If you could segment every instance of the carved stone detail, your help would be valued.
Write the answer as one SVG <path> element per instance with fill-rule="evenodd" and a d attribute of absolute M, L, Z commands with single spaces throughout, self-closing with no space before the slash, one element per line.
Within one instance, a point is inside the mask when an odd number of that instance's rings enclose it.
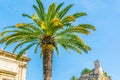
<path fill-rule="evenodd" d="M 31 59 L 27 57 L 25 56 L 23 56 L 19 59 L 21 60 L 16 60 L 17 55 L 12 53 L 7 52 L 0 49 L 0 80 L 4 79 L 13 80 L 26 80 L 26 74 L 27 62 Z"/>

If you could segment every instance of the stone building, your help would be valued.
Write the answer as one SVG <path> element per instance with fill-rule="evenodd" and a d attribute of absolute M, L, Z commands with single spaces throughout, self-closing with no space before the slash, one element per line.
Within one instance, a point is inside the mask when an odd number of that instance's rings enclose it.
<path fill-rule="evenodd" d="M 94 66 L 95 68 L 89 72 L 85 74 L 82 74 L 78 80 L 111 80 L 111 78 L 103 71 L 100 63 L 99 60 L 97 60 L 94 62 Z"/>
<path fill-rule="evenodd" d="M 23 56 L 18 60 L 16 60 L 16 56 L 18 55 L 9 52 L 3 51 L 1 48 L 0 51 L 0 80 L 26 80 L 26 74 L 27 62 L 31 59 L 25 56 Z"/>

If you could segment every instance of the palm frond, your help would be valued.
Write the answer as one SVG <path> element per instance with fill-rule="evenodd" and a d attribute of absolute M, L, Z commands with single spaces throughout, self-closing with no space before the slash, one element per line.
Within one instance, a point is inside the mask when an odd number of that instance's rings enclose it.
<path fill-rule="evenodd" d="M 23 32 L 33 33 L 35 31 L 33 29 L 26 27 L 21 26 L 23 27 L 13 28 L 16 29 L 12 31 L 15 32 L 22 32 L 25 33 Z"/>
<path fill-rule="evenodd" d="M 76 52 L 80 54 L 82 54 L 82 53 L 79 48 L 76 47 L 71 45 L 67 45 L 68 48 L 75 51 Z"/>
<path fill-rule="evenodd" d="M 43 4 L 41 1 L 42 0 L 36 0 L 37 3 L 39 8 L 39 12 L 41 16 L 42 21 L 46 20 L 45 19 L 45 12 Z"/>
<path fill-rule="evenodd" d="M 62 3 L 60 3 L 56 8 L 56 12 L 55 10 L 56 13 L 60 10 L 64 3 L 63 1 Z"/>
<path fill-rule="evenodd" d="M 34 8 L 36 12 L 39 17 L 39 18 L 42 22 L 41 15 L 41 14 L 38 7 L 35 5 L 33 5 L 33 9 Z"/>
<path fill-rule="evenodd" d="M 65 17 L 61 20 L 61 22 L 63 25 L 68 23 L 73 22 L 75 21 L 75 17 L 70 15 Z"/>
<path fill-rule="evenodd" d="M 34 52 L 35 53 L 37 53 L 39 46 L 40 48 L 40 43 L 39 41 L 36 45 Z"/>
<path fill-rule="evenodd" d="M 41 28 L 31 24 L 22 23 L 23 25 L 18 27 L 18 28 L 26 30 L 29 30 L 27 31 L 32 30 L 34 32 L 36 32 L 40 34 L 44 34 L 44 33 L 41 29 Z"/>
<path fill-rule="evenodd" d="M 53 19 L 55 15 L 56 5 L 57 4 L 53 3 L 49 6 L 48 11 L 47 17 L 49 23 L 51 20 L 52 19 Z"/>
<path fill-rule="evenodd" d="M 69 5 L 62 10 L 58 13 L 58 18 L 62 19 L 70 9 L 73 5 L 74 4 L 71 4 Z"/>
<path fill-rule="evenodd" d="M 8 26 L 3 29 L 5 30 L 11 28 L 15 28 L 17 26 Z"/>
<path fill-rule="evenodd" d="M 29 15 L 27 14 L 23 14 L 21 15 L 30 19 L 31 19 L 33 18 Z"/>
<path fill-rule="evenodd" d="M 14 48 L 12 52 L 14 53 L 17 49 L 21 47 L 27 43 L 28 43 L 32 42 L 30 40 L 28 41 L 22 41 L 17 44 Z"/>
<path fill-rule="evenodd" d="M 57 36 L 66 34 L 71 33 L 75 33 L 86 34 L 86 35 L 90 34 L 90 31 L 83 27 L 68 27 L 68 28 L 62 31 L 55 34 L 54 37 L 58 37 Z"/>
<path fill-rule="evenodd" d="M 62 38 L 60 39 L 61 38 L 57 39 L 54 41 L 58 44 L 60 44 L 70 55 L 69 47 L 67 46 L 67 42 L 69 45 L 70 41 L 68 40 L 66 40 Z M 62 42 L 62 40 L 63 40 L 63 41 Z"/>
<path fill-rule="evenodd" d="M 95 32 L 96 28 L 92 25 L 88 24 L 79 24 L 78 27 L 82 27 L 87 29 L 94 30 Z"/>
<path fill-rule="evenodd" d="M 55 37 L 55 41 L 59 44 L 63 44 L 61 45 L 65 44 L 64 45 L 68 47 L 66 48 L 70 48 L 70 46 L 72 50 L 72 46 L 74 51 L 75 51 L 75 50 L 79 52 L 79 53 L 81 52 L 76 49 L 79 49 L 85 52 L 86 53 L 88 53 L 88 50 L 90 50 L 90 47 L 87 46 L 80 37 L 74 34 L 65 34 L 67 35 L 62 35 L 56 38 Z"/>
<path fill-rule="evenodd" d="M 59 50 L 57 45 L 54 46 L 57 54 L 59 57 Z"/>
<path fill-rule="evenodd" d="M 67 14 L 71 8 L 72 8 L 73 4 L 71 4 L 62 9 L 62 7 L 64 3 L 65 2 L 58 4 L 56 7 L 56 3 L 52 3 L 49 7 L 47 12 L 46 13 L 43 4 L 41 0 L 36 0 L 37 4 L 38 5 L 33 5 L 34 10 L 35 8 L 36 13 L 31 16 L 27 14 L 22 14 L 23 16 L 33 20 L 33 23 L 19 23 L 15 25 L 17 26 L 12 26 L 6 27 L 4 31 L 1 33 L 0 34 L 0 43 L 5 43 L 6 45 L 6 47 L 13 44 L 13 43 L 17 43 L 13 50 L 13 53 L 18 49 L 22 47 L 24 49 L 21 49 L 17 57 L 18 58 L 23 55 L 25 51 L 35 45 L 34 52 L 37 53 L 38 49 L 43 42 L 44 38 L 45 35 L 45 42 L 47 38 L 47 37 L 51 37 L 54 42 L 49 44 L 47 44 L 47 41 L 45 45 L 52 45 L 52 49 L 51 49 L 52 51 L 54 46 L 54 50 L 56 50 L 58 56 L 59 54 L 58 45 L 60 45 L 70 54 L 69 49 L 73 50 L 80 54 L 81 54 L 82 51 L 86 53 L 88 53 L 89 49 L 90 50 L 92 49 L 84 42 L 80 36 L 80 34 L 84 34 L 86 35 L 90 34 L 90 30 L 96 31 L 94 30 L 96 30 L 94 26 L 89 24 L 80 24 L 77 26 L 76 26 L 72 23 L 78 18 L 84 16 L 88 15 L 87 14 L 83 12 L 78 12 L 74 14 L 68 15 Z M 43 46 L 41 52 L 44 51 Z M 42 56 L 43 54 L 44 53 L 39 54 Z M 51 48 L 51 46 L 50 46 L 47 48 Z M 49 39 L 48 41 L 50 42 Z M 12 30 L 9 30 L 10 29 Z M 24 46 L 26 47 L 23 47 Z"/>
<path fill-rule="evenodd" d="M 6 42 L 6 46 L 7 46 L 19 41 L 22 41 L 22 36 L 16 36 L 14 37 L 13 37 L 7 41 Z"/>
<path fill-rule="evenodd" d="M 63 44 L 60 43 L 61 46 L 66 50 L 69 55 L 70 53 L 69 49 L 67 45 Z"/>
<path fill-rule="evenodd" d="M 36 44 L 36 42 L 34 43 L 32 43 L 27 46 L 21 50 L 18 54 L 16 59 L 19 59 L 25 52 L 27 50 Z"/>
<path fill-rule="evenodd" d="M 11 30 L 5 30 L 7 31 L 2 31 L 4 32 L 0 33 L 0 37 L 2 37 L 9 32 L 11 32 Z"/>
<path fill-rule="evenodd" d="M 79 12 L 72 15 L 76 18 L 78 18 L 83 16 L 87 16 L 87 14 L 83 12 Z"/>
<path fill-rule="evenodd" d="M 4 36 L 0 39 L 0 43 L 2 43 L 6 42 L 10 43 L 12 39 L 14 40 L 16 37 L 20 37 L 22 38 L 18 40 L 20 41 L 21 40 L 27 39 L 31 39 L 29 38 L 34 39 L 35 39 L 39 37 L 39 34 L 38 36 L 36 35 L 35 37 L 35 34 L 31 32 L 27 32 L 22 30 L 13 30 L 9 31 L 8 32 L 8 33 L 5 34 L 9 34 L 5 36 Z M 12 32 L 13 33 L 9 33 L 10 32 Z M 10 39 L 10 42 L 9 41 Z"/>
<path fill-rule="evenodd" d="M 26 17 L 33 20 L 35 23 L 35 24 L 39 26 L 40 24 L 39 25 L 40 21 L 39 19 L 32 19 L 32 17 L 34 14 L 31 16 L 27 14 L 22 14 L 22 16 Z"/>

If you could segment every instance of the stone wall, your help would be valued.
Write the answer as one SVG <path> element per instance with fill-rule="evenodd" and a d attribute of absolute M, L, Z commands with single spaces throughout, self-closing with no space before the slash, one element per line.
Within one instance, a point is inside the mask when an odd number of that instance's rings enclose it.
<path fill-rule="evenodd" d="M 26 80 L 26 73 L 27 63 L 30 59 L 24 56 L 22 57 L 18 60 L 16 60 L 16 55 L 12 53 L 7 52 L 2 50 L 0 50 L 0 80 Z"/>
<path fill-rule="evenodd" d="M 111 80 L 111 78 L 105 76 L 100 63 L 99 60 L 97 60 L 94 62 L 94 66 L 95 68 L 88 73 L 81 75 L 79 79 L 77 80 Z"/>

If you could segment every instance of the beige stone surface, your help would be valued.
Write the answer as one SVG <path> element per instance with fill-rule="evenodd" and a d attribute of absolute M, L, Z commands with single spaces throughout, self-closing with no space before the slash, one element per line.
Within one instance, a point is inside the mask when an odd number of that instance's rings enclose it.
<path fill-rule="evenodd" d="M 81 75 L 79 79 L 77 80 L 112 80 L 110 79 L 112 78 L 108 77 L 105 76 L 100 63 L 99 60 L 97 60 L 94 62 L 94 66 L 95 68 L 88 73 Z"/>
<path fill-rule="evenodd" d="M 21 60 L 16 60 L 16 56 L 18 56 L 14 54 L 6 51 L 4 51 L 0 49 L 0 80 L 2 80 L 4 77 L 4 79 L 13 80 L 26 80 L 26 74 L 27 62 L 31 59 L 27 57 L 25 56 L 23 56 L 19 59 Z"/>

